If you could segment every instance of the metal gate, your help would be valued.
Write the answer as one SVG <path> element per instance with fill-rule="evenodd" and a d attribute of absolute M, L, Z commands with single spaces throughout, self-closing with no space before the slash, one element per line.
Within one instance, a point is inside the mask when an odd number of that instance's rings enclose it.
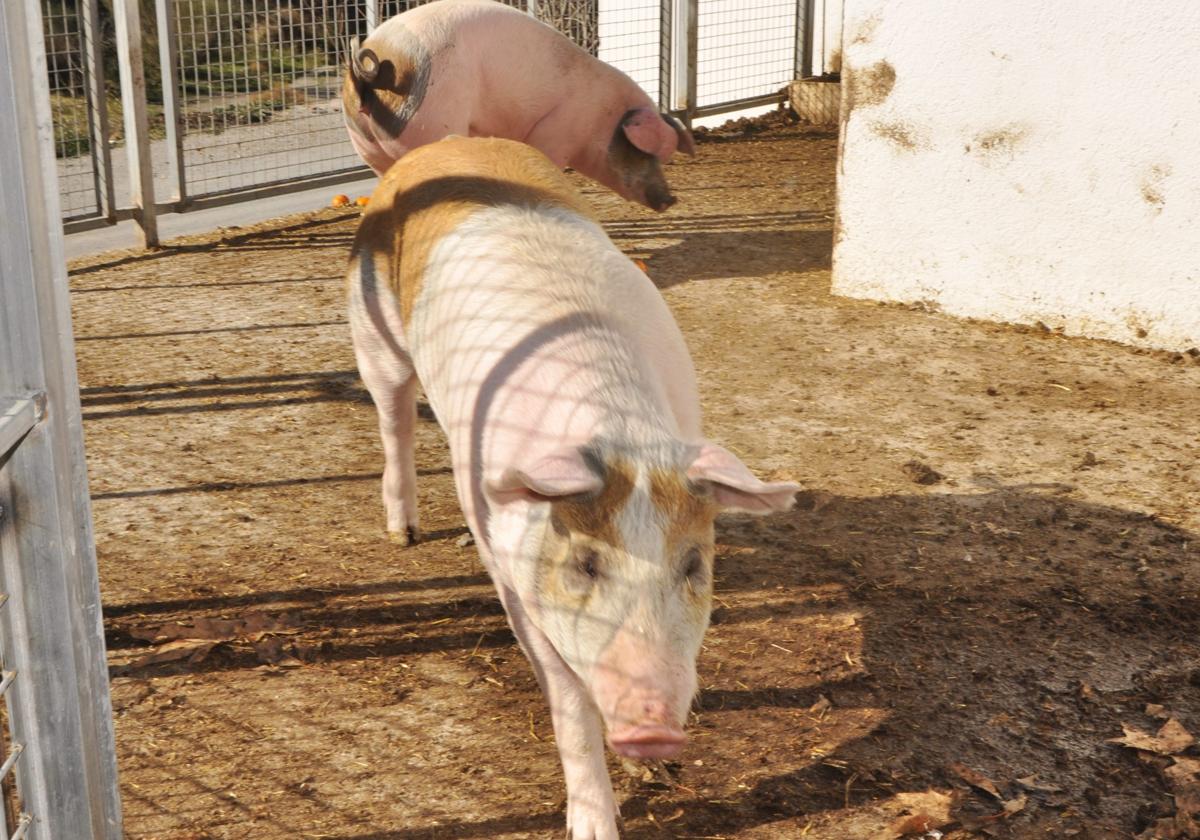
<path fill-rule="evenodd" d="M 107 46 L 104 55 L 120 63 L 125 145 L 112 178 L 96 17 L 99 0 L 40 0 L 44 9 L 64 215 L 76 226 L 133 217 L 140 221 L 148 243 L 156 240 L 155 214 L 250 199 L 270 193 L 309 188 L 367 171 L 347 140 L 340 110 L 340 84 L 349 39 L 366 34 L 376 23 L 429 0 L 155 0 L 156 20 L 139 20 L 139 0 L 111 0 L 116 23 L 116 51 Z M 785 100 L 784 86 L 812 64 L 815 8 L 825 9 L 828 0 L 503 0 L 566 32 L 585 48 L 627 73 L 666 109 L 689 120 Z M 130 186 L 130 205 L 113 209 L 113 183 L 121 197 Z M 141 56 L 145 56 L 150 79 L 141 79 Z"/>
<path fill-rule="evenodd" d="M 98 0 L 41 0 L 43 33 L 46 55 L 47 75 L 54 128 L 54 144 L 59 182 L 59 191 L 64 221 L 111 216 L 114 207 L 107 104 L 103 74 Z"/>
<path fill-rule="evenodd" d="M 302 0 L 288 4 L 202 0 L 157 0 L 171 199 L 183 206 L 198 198 L 341 175 L 364 167 L 347 141 L 340 110 L 340 89 L 349 38 L 367 33 L 367 2 L 338 0 Z"/>
<path fill-rule="evenodd" d="M 44 55 L 42 21 L 37 3 L 0 3 L 0 172 L 0 199 L 5 223 L 0 226 L 0 599 L 0 688 L 8 712 L 0 777 L 17 783 L 4 798 L 0 837 L 46 840 L 117 840 L 122 836 L 111 709 L 83 447 L 79 398 L 54 167 L 50 103 L 45 86 L 35 85 L 48 70 Z"/>
<path fill-rule="evenodd" d="M 698 17 L 695 50 L 696 78 L 692 112 L 694 116 L 725 113 L 733 110 L 780 101 L 780 90 L 797 76 L 797 44 L 805 29 L 802 4 L 794 0 L 698 0 L 696 7 Z"/>

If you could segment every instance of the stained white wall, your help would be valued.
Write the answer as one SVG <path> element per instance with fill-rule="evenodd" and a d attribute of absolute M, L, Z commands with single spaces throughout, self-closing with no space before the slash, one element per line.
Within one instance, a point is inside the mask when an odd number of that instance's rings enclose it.
<path fill-rule="evenodd" d="M 1182 351 L 1200 343 L 1200 4 L 1173 0 L 1097 0 L 1081 3 L 1035 0 L 845 0 L 842 128 L 833 286 L 836 293 L 874 299 L 930 303 L 949 313 L 1002 321 L 1045 324 L 1072 333 Z"/>

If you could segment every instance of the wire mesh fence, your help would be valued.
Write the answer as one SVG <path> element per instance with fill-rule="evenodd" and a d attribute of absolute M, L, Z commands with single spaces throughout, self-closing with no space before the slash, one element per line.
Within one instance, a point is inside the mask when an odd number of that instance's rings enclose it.
<path fill-rule="evenodd" d="M 802 5 L 794 0 L 698 0 L 698 21 L 696 110 L 712 111 L 761 97 L 774 95 L 795 77 L 798 33 L 803 24 Z"/>
<path fill-rule="evenodd" d="M 182 155 L 183 191 L 193 198 L 357 169 L 362 164 L 348 143 L 340 114 L 340 86 L 348 39 L 366 34 L 366 3 L 337 0 L 302 0 L 285 6 L 264 0 L 162 0 L 172 6 L 179 139 L 176 153 Z"/>
<path fill-rule="evenodd" d="M 109 169 L 103 165 L 107 137 L 104 129 L 107 103 L 102 93 L 103 85 L 94 76 L 98 70 L 91 58 L 96 32 L 95 0 L 43 0 L 41 6 L 48 81 L 54 128 L 54 141 L 59 179 L 60 199 L 64 218 L 71 219 L 100 215 L 105 209 L 104 198 Z"/>
<path fill-rule="evenodd" d="M 341 113 L 340 90 L 350 39 L 367 35 L 369 27 L 430 0 L 155 0 L 157 16 L 143 16 L 142 37 L 147 66 L 151 118 L 150 165 L 157 168 L 157 202 L 181 211 L 200 200 L 255 190 L 283 189 L 366 170 L 347 138 Z M 586 50 L 627 73 L 667 110 L 709 116 L 772 100 L 797 73 L 807 6 L 816 3 L 819 11 L 836 0 L 505 0 L 565 33 Z M 64 217 L 72 220 L 111 212 L 112 184 L 103 85 L 92 68 L 99 66 L 99 48 L 89 38 L 89 18 L 102 0 L 42 0 Z M 116 181 L 124 183 L 124 154 L 120 155 Z"/>
<path fill-rule="evenodd" d="M 658 100 L 661 108 L 669 107 L 665 85 L 669 79 L 670 46 L 669 39 L 669 20 L 670 0 L 599 0 L 595 7 L 597 18 L 597 51 L 593 54 L 626 73 L 649 94 Z"/>

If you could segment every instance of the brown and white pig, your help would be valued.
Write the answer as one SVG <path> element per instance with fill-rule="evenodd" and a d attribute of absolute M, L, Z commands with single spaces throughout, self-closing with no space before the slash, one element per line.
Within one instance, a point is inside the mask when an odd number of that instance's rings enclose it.
<path fill-rule="evenodd" d="M 645 92 L 624 73 L 593 57 L 551 27 L 494 0 L 438 0 L 393 17 L 376 28 L 361 46 L 353 42 L 343 88 L 343 110 L 352 143 L 363 160 L 379 174 L 412 149 L 450 135 L 499 137 L 522 141 L 539 149 L 560 167 L 572 167 L 626 198 L 661 211 L 675 203 L 661 169 L 677 149 L 694 155 L 693 141 L 687 130 L 674 118 L 660 113 Z"/>
<path fill-rule="evenodd" d="M 418 381 L 448 438 L 458 496 L 483 562 L 491 575 L 512 626 L 548 698 L 568 792 L 567 827 L 574 840 L 616 840 L 618 815 L 604 757 L 604 739 L 624 757 L 659 758 L 675 755 L 685 743 L 684 722 L 697 685 L 695 661 L 709 619 L 713 577 L 714 517 L 721 509 L 765 513 L 790 507 L 796 485 L 761 482 L 728 450 L 703 438 L 694 371 L 683 338 L 661 296 L 645 274 L 613 245 L 562 172 L 535 148 L 509 140 L 453 137 L 419 148 L 391 167 L 373 193 L 354 242 L 349 271 L 349 312 L 358 367 L 377 407 L 385 454 L 383 492 L 388 528 L 403 544 L 419 536 L 413 442 Z"/>

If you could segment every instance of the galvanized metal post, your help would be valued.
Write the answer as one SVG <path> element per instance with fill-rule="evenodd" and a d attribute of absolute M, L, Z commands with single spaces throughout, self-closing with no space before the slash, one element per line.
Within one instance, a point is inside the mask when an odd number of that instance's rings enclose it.
<path fill-rule="evenodd" d="M 659 78 L 658 105 L 661 111 L 669 111 L 672 107 L 671 95 L 672 75 L 672 45 L 673 35 L 672 12 L 672 0 L 660 0 L 659 41 Z"/>
<path fill-rule="evenodd" d="M 379 20 L 379 4 L 382 0 L 366 0 L 365 19 L 366 27 L 366 31 L 368 35 L 378 26 Z"/>
<path fill-rule="evenodd" d="M 116 214 L 111 153 L 109 145 L 109 126 L 107 106 L 107 94 L 103 68 L 101 28 L 99 22 L 99 0 L 82 0 L 84 6 L 82 14 L 87 97 L 91 145 L 90 154 L 96 179 L 96 191 L 101 214 L 111 222 L 115 222 Z"/>
<path fill-rule="evenodd" d="M 687 127 L 691 129 L 694 116 L 699 106 L 698 99 L 698 39 L 699 17 L 699 0 L 688 0 L 687 5 L 686 40 L 686 87 L 687 109 L 685 120 Z"/>
<path fill-rule="evenodd" d="M 527 0 L 526 4 L 527 8 L 527 13 L 534 18 L 539 18 L 539 5 L 538 0 Z"/>
<path fill-rule="evenodd" d="M 82 437 L 81 417 L 56 181 L 53 136 L 39 4 L 5 1 L 0 6 L 0 199 L 4 220 L 0 233 L 0 395 L 9 408 L 0 412 L 0 508 L 0 591 L 9 596 L 0 613 L 0 652 L 12 740 L 22 748 L 14 767 L 23 811 L 33 818 L 20 830 L 36 840 L 120 840 L 122 832 L 111 709 Z"/>
<path fill-rule="evenodd" d="M 794 66 L 796 79 L 809 78 L 813 76 L 813 52 L 814 42 L 815 0 L 797 0 L 796 23 L 796 41 Z"/>
<path fill-rule="evenodd" d="M 183 124 L 179 95 L 178 48 L 176 33 L 174 6 L 175 0 L 156 0 L 156 17 L 158 32 L 159 52 L 168 162 L 169 189 L 171 201 L 179 205 L 186 203 L 186 177 L 184 165 L 183 136 Z"/>
<path fill-rule="evenodd" d="M 145 247 L 158 245 L 155 199 L 146 108 L 145 84 L 139 7 L 138 0 L 113 0 L 117 49 L 132 203 L 135 218 L 141 229 Z"/>
<path fill-rule="evenodd" d="M 672 51 L 672 87 L 674 94 L 672 110 L 680 114 L 690 130 L 697 104 L 697 63 L 699 0 L 674 0 Z"/>

